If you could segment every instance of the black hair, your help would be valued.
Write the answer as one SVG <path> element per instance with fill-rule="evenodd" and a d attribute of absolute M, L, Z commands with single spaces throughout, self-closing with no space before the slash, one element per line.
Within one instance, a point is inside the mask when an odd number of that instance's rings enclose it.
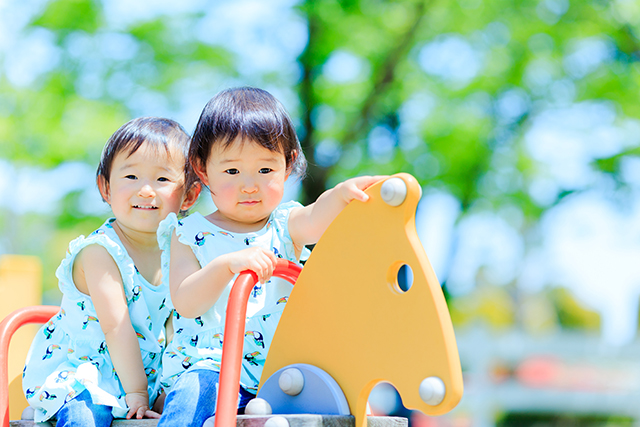
<path fill-rule="evenodd" d="M 108 140 L 103 150 L 97 172 L 97 178 L 102 177 L 109 183 L 112 165 L 114 159 L 119 152 L 126 152 L 129 156 L 138 150 L 145 143 L 156 150 L 164 149 L 169 155 L 171 146 L 175 148 L 184 155 L 185 163 L 184 172 L 185 178 L 184 187 L 187 191 L 198 179 L 190 164 L 187 160 L 190 140 L 189 136 L 182 126 L 174 120 L 155 117 L 142 117 L 131 120 L 119 128 Z"/>
<path fill-rule="evenodd" d="M 219 144 L 226 148 L 238 137 L 252 141 L 273 152 L 284 153 L 287 171 L 302 178 L 306 169 L 306 161 L 303 153 L 291 119 L 283 105 L 267 91 L 251 87 L 239 87 L 223 90 L 211 99 L 204 108 L 194 131 L 189 152 L 189 159 L 192 164 L 204 166 L 208 160 L 213 146 Z"/>

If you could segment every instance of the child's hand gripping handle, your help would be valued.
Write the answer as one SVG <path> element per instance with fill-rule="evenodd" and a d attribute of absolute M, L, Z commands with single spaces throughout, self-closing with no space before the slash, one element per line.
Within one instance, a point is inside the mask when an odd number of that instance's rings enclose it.
<path fill-rule="evenodd" d="M 244 339 L 244 331 L 248 298 L 258 281 L 257 275 L 252 271 L 247 270 L 240 273 L 231 289 L 227 306 L 218 396 L 215 419 L 215 427 L 235 427 L 237 411 L 241 366 L 243 356 L 242 351 Z M 301 271 L 301 267 L 293 262 L 279 259 L 273 275 L 285 279 L 294 285 Z"/>

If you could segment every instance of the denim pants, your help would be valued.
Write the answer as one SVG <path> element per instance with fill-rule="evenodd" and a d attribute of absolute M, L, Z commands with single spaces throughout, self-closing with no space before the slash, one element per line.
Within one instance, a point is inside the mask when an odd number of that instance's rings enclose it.
<path fill-rule="evenodd" d="M 172 426 L 181 427 L 201 427 L 208 418 L 215 415 L 219 378 L 219 372 L 207 369 L 191 369 L 183 373 L 178 379 L 167 395 L 165 400 L 163 412 L 157 427 L 168 427 Z M 240 387 L 239 400 L 239 408 L 244 408 L 249 401 L 256 396 Z"/>
<path fill-rule="evenodd" d="M 61 407 L 56 414 L 57 422 L 56 427 L 110 427 L 113 419 L 112 406 L 99 405 L 93 403 L 90 393 L 86 390 L 84 391 Z"/>

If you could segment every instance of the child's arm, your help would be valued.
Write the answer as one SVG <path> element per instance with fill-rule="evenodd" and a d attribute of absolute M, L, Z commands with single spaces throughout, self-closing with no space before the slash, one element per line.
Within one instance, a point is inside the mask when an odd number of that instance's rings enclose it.
<path fill-rule="evenodd" d="M 330 224 L 337 216 L 352 200 L 367 201 L 369 197 L 363 190 L 379 181 L 388 178 L 384 176 L 362 176 L 347 180 L 326 191 L 313 203 L 307 206 L 292 210 L 289 219 L 289 231 L 294 245 L 300 247 L 304 245 L 317 243 Z"/>
<path fill-rule="evenodd" d="M 246 270 L 254 271 L 258 275 L 258 279 L 263 283 L 271 277 L 276 266 L 277 258 L 273 253 L 260 247 L 252 247 L 239 251 L 219 256 L 201 268 L 191 248 L 180 242 L 174 232 L 171 243 L 170 270 L 170 287 L 172 303 L 179 314 L 186 317 L 194 318 L 203 314 L 211 308 L 234 275 Z"/>
<path fill-rule="evenodd" d="M 148 384 L 143 364 L 138 340 L 130 319 L 119 268 L 111 256 L 104 247 L 97 245 L 90 245 L 83 249 L 76 258 L 74 265 L 74 278 L 80 276 L 78 282 L 80 290 L 90 295 L 102 330 L 105 336 L 109 354 L 120 381 L 126 394 L 125 399 L 129 407 L 127 418 L 134 416 L 141 418 L 145 415 L 156 418 L 160 416 L 149 409 Z"/>

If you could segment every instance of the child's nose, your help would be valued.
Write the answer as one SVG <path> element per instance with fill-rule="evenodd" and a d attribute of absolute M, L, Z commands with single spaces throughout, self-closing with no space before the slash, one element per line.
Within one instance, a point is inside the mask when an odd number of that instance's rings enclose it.
<path fill-rule="evenodd" d="M 256 181 L 252 179 L 246 179 L 243 184 L 242 192 L 249 193 L 249 194 L 254 193 L 258 191 L 258 186 Z"/>
<path fill-rule="evenodd" d="M 149 197 L 155 195 L 155 191 L 151 185 L 148 183 L 144 183 L 146 184 L 143 184 L 139 191 L 140 196 L 145 197 Z"/>

